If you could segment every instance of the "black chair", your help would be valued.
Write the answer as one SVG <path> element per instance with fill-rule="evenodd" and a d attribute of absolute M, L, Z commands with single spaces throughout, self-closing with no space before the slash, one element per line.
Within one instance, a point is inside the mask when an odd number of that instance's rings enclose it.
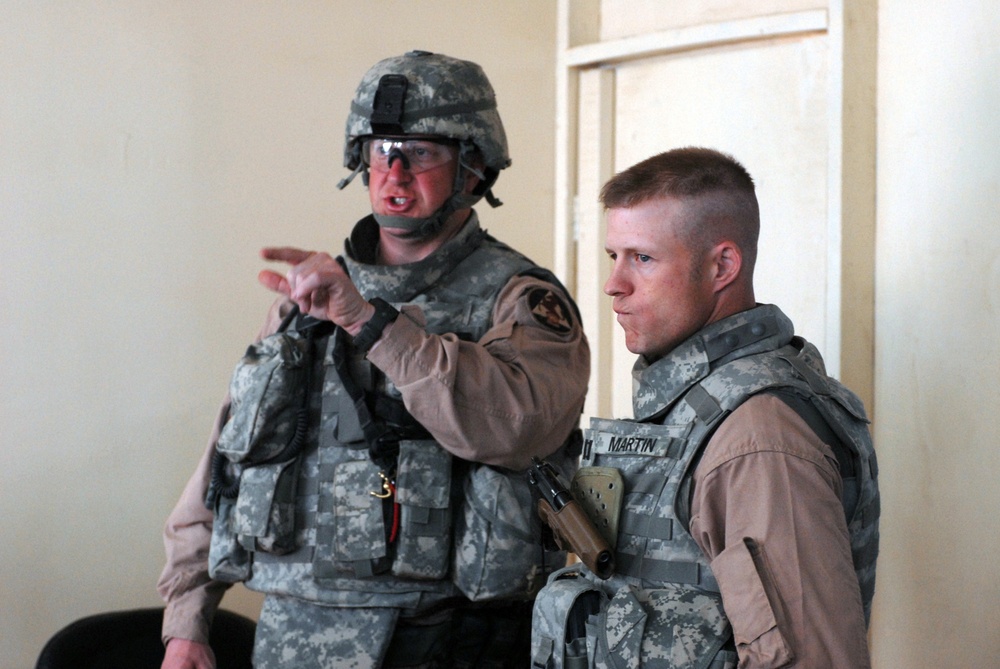
<path fill-rule="evenodd" d="M 164 649 L 161 639 L 163 608 L 149 608 L 101 613 L 82 618 L 66 626 L 49 639 L 39 655 L 35 669 L 159 669 L 164 656 Z M 250 669 L 256 623 L 247 617 L 225 610 L 219 610 L 215 615 L 209 642 L 216 656 L 218 669 Z"/>

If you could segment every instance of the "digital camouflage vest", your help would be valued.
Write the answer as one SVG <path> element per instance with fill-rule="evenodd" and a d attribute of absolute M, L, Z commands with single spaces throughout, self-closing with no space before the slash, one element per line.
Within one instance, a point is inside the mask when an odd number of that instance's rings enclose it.
<path fill-rule="evenodd" d="M 614 468 L 624 479 L 624 495 L 605 501 L 620 504 L 616 542 L 616 575 L 602 582 L 576 564 L 553 575 L 537 597 L 534 616 L 532 649 L 535 666 L 561 668 L 589 655 L 592 663 L 580 666 L 613 667 L 642 666 L 669 669 L 704 667 L 719 669 L 736 667 L 737 657 L 730 644 L 731 630 L 710 564 L 688 532 L 688 482 L 698 455 L 723 419 L 754 393 L 788 391 L 806 400 L 851 453 L 854 480 L 845 480 L 845 503 L 853 557 L 867 620 L 873 596 L 878 539 L 879 504 L 876 461 L 860 399 L 827 375 L 817 349 L 794 334 L 791 322 L 775 306 L 765 305 L 711 324 L 666 357 L 647 367 L 640 358 L 635 367 L 633 401 L 635 420 L 592 420 L 585 441 L 580 476 L 593 467 Z M 581 642 L 565 644 L 582 623 L 586 633 L 586 651 Z"/>
<path fill-rule="evenodd" d="M 404 410 L 398 389 L 348 344 L 346 335 L 318 327 L 318 336 L 303 328 L 304 319 L 252 347 L 232 378 L 232 416 L 220 436 L 218 450 L 229 460 L 228 471 L 239 475 L 238 496 L 210 495 L 215 511 L 209 571 L 216 580 L 243 581 L 251 589 L 342 606 L 417 608 L 460 593 L 475 600 L 532 594 L 546 578 L 544 565 L 564 564 L 565 554 L 543 553 L 534 524 L 530 493 L 525 477 L 453 458 Z M 476 341 L 490 328 L 494 303 L 501 288 L 516 274 L 545 272 L 480 229 L 473 217 L 451 241 L 420 262 L 399 266 L 372 265 L 377 229 L 370 218 L 359 223 L 347 245 L 345 266 L 365 298 L 380 297 L 395 306 L 419 305 L 430 333 L 454 333 L 463 340 Z M 372 458 L 369 420 L 393 445 L 392 458 Z M 296 420 L 304 412 L 309 416 L 298 455 L 288 458 L 274 457 L 303 431 Z M 281 388 L 309 387 L 306 396 Z M 259 369 L 262 360 L 278 371 Z"/>

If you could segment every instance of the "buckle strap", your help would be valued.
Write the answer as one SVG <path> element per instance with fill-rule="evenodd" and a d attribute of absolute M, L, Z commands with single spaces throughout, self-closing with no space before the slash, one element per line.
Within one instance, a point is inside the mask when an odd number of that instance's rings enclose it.
<path fill-rule="evenodd" d="M 696 384 L 688 391 L 684 397 L 685 402 L 690 405 L 702 422 L 706 424 L 710 424 L 724 412 L 719 404 L 704 388 L 701 384 Z"/>
<path fill-rule="evenodd" d="M 829 385 L 825 379 L 811 367 L 810 367 L 801 353 L 797 355 L 784 354 L 779 356 L 791 365 L 795 370 L 807 383 L 812 391 L 818 395 L 825 396 L 829 396 L 831 392 Z"/>

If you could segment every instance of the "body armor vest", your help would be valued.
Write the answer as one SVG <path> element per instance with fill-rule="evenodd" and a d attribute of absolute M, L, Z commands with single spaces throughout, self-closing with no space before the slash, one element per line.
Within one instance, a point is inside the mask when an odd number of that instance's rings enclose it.
<path fill-rule="evenodd" d="M 636 364 L 633 400 L 636 420 L 593 420 L 585 435 L 581 475 L 594 466 L 617 469 L 624 482 L 624 494 L 613 501 L 620 504 L 616 545 L 616 575 L 603 583 L 575 565 L 553 575 L 537 599 L 533 651 L 536 666 L 562 667 L 575 650 L 558 644 L 581 610 L 587 615 L 586 638 L 597 666 L 652 666 L 673 669 L 684 667 L 731 668 L 738 660 L 728 643 L 732 632 L 710 564 L 687 530 L 690 476 L 705 445 L 723 419 L 752 395 L 763 392 L 790 392 L 807 402 L 849 453 L 852 476 L 844 479 L 844 500 L 853 558 L 867 621 L 873 596 L 878 539 L 879 504 L 876 461 L 862 404 L 854 394 L 826 374 L 819 353 L 812 345 L 794 336 L 791 323 L 776 307 L 764 305 L 713 324 L 649 367 L 641 360 Z M 565 618 L 538 616 L 545 609 L 561 612 Z"/>
<path fill-rule="evenodd" d="M 231 461 L 240 481 L 236 499 L 216 495 L 210 570 L 214 579 L 243 582 L 252 589 L 336 605 L 417 608 L 461 593 L 474 600 L 532 594 L 563 555 L 543 552 L 532 519 L 530 491 L 524 477 L 451 457 L 405 410 L 398 389 L 351 346 L 342 330 L 331 335 L 327 323 L 310 332 L 300 322 L 288 331 L 267 337 L 258 347 L 277 339 L 304 371 L 294 377 L 309 393 L 288 403 L 303 406 L 309 425 L 300 455 L 280 461 L 251 462 L 230 452 L 261 447 L 244 445 L 247 421 L 237 421 L 237 408 L 220 435 L 218 449 Z M 440 249 L 420 262 L 399 266 L 374 265 L 375 223 L 366 218 L 357 226 L 347 245 L 346 269 L 365 299 L 380 297 L 396 306 L 419 305 L 430 333 L 453 333 L 463 340 L 478 341 L 489 328 L 499 290 L 516 274 L 546 272 L 481 230 L 474 219 Z M 392 446 L 392 458 L 373 458 L 372 433 Z M 238 393 L 265 407 L 256 395 L 237 387 L 238 369 L 231 390 L 235 408 Z M 271 426 L 292 422 L 271 418 Z M 251 409 L 256 421 L 263 409 Z M 296 431 L 288 426 L 284 439 Z"/>

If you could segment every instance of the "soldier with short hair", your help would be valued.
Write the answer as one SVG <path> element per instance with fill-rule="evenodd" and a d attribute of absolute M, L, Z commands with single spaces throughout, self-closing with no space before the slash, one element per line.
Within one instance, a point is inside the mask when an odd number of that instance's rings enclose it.
<path fill-rule="evenodd" d="M 482 198 L 497 206 L 491 188 L 510 161 L 492 87 L 479 65 L 437 54 L 412 52 L 376 63 L 359 84 L 347 120 L 344 164 L 352 172 L 341 187 L 360 174 L 369 191 L 372 213 L 356 224 L 341 256 L 286 247 L 263 249 L 263 258 L 285 264 L 283 271 L 262 270 L 260 283 L 280 294 L 259 336 L 237 367 L 207 450 L 165 526 L 167 562 L 157 587 L 167 603 L 163 629 L 167 668 L 214 666 L 206 635 L 223 593 L 234 581 L 265 594 L 254 651 L 257 668 L 523 666 L 527 663 L 532 598 L 551 571 L 565 564 L 565 554 L 542 547 L 524 472 L 534 456 L 554 459 L 570 475 L 579 453 L 578 424 L 589 376 L 589 352 L 574 303 L 555 277 L 484 231 L 472 206 Z"/>
<path fill-rule="evenodd" d="M 590 420 L 574 490 L 613 546 L 614 570 L 604 581 L 580 563 L 554 573 L 535 601 L 532 640 L 533 666 L 548 669 L 571 667 L 654 667 L 669 669 L 863 668 L 871 666 L 865 632 L 875 586 L 879 509 L 876 461 L 861 400 L 826 373 L 818 349 L 794 333 L 793 324 L 777 306 L 756 303 L 753 281 L 760 221 L 753 179 L 734 158 L 711 149 L 681 148 L 653 156 L 614 176 L 600 195 L 607 212 L 606 249 L 613 267 L 603 290 L 610 296 L 629 351 L 639 355 L 633 369 L 633 420 Z"/>

